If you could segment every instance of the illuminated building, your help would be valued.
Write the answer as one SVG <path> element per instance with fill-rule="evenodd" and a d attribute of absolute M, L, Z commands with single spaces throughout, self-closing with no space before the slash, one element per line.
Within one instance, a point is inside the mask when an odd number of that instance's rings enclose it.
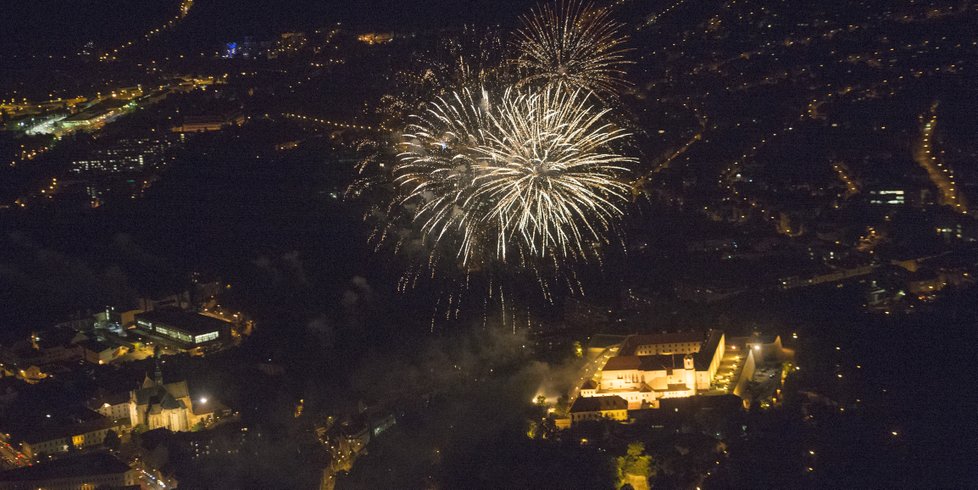
<path fill-rule="evenodd" d="M 623 343 L 618 355 L 609 359 L 602 370 L 596 387 L 587 384 L 581 391 L 582 397 L 598 397 L 616 395 L 625 400 L 629 409 L 658 408 L 658 400 L 664 398 L 694 396 L 700 391 L 710 390 L 725 351 L 725 337 L 723 332 L 712 330 L 705 334 L 699 333 L 677 333 L 629 336 Z"/>
<path fill-rule="evenodd" d="M 95 364 L 108 364 L 127 352 L 127 348 L 122 346 L 112 345 L 98 340 L 90 339 L 76 343 L 81 349 L 83 358 L 88 362 Z"/>
<path fill-rule="evenodd" d="M 129 430 L 130 425 L 128 417 L 113 419 L 94 412 L 76 413 L 69 417 L 45 417 L 31 427 L 27 432 L 13 435 L 15 439 L 20 441 L 21 452 L 30 459 L 43 455 L 67 452 L 72 448 L 79 449 L 100 446 L 104 441 L 107 433 L 111 430 L 118 435 Z"/>
<path fill-rule="evenodd" d="M 136 315 L 136 332 L 181 348 L 193 348 L 215 343 L 228 338 L 230 325 L 225 322 L 215 318 L 194 313 L 188 313 L 177 310 L 156 310 L 142 313 Z"/>
<path fill-rule="evenodd" d="M 188 415 L 190 404 L 189 392 L 185 381 L 167 384 L 162 384 L 162 379 L 158 376 L 156 380 L 151 379 L 147 376 L 141 388 L 131 392 L 129 405 L 131 422 L 133 426 L 144 426 L 150 430 L 160 428 L 165 428 L 177 432 L 190 430 L 191 424 Z"/>
<path fill-rule="evenodd" d="M 142 426 L 149 430 L 163 428 L 176 432 L 190 431 L 195 425 L 212 423 L 219 413 L 227 409 L 218 402 L 204 397 L 192 402 L 186 381 L 164 383 L 158 363 L 155 374 L 152 379 L 147 375 L 139 389 L 130 392 L 129 401 L 129 419 L 133 428 Z"/>
<path fill-rule="evenodd" d="M 91 399 L 87 404 L 89 408 L 96 411 L 106 417 L 115 419 L 128 418 L 130 414 L 129 405 L 129 392 L 121 392 L 114 394 L 108 394 Z"/>
<path fill-rule="evenodd" d="M 392 41 L 394 36 L 393 33 L 377 33 L 371 32 L 358 35 L 357 39 L 361 42 L 371 45 L 382 44 L 387 43 Z"/>
<path fill-rule="evenodd" d="M 105 452 L 96 452 L 73 457 L 45 462 L 0 473 L 0 490 L 69 489 L 121 488 L 137 487 L 139 485 L 138 472 L 114 456 Z"/>
<path fill-rule="evenodd" d="M 629 403 L 622 397 L 615 395 L 610 395 L 606 396 L 580 397 L 576 400 L 570 409 L 569 413 L 570 415 L 571 425 L 585 421 L 608 419 L 618 421 L 624 421 L 628 419 L 628 407 Z"/>
<path fill-rule="evenodd" d="M 190 133 L 219 131 L 231 126 L 241 126 L 245 121 L 245 117 L 239 114 L 228 116 L 219 115 L 189 116 L 185 117 L 182 124 L 171 128 L 171 132 L 182 133 Z"/>
<path fill-rule="evenodd" d="M 870 190 L 869 203 L 875 205 L 892 205 L 901 206 L 906 203 L 904 190 L 894 189 L 890 190 Z"/>
<path fill-rule="evenodd" d="M 100 127 L 111 119 L 120 115 L 124 110 L 133 108 L 135 106 L 128 101 L 120 98 L 109 98 L 92 105 L 80 112 L 60 121 L 58 124 L 67 130 L 91 129 Z"/>
<path fill-rule="evenodd" d="M 147 168 L 152 168 L 162 161 L 166 150 L 171 146 L 170 142 L 157 139 L 124 139 L 109 147 L 94 150 L 91 155 L 73 160 L 71 171 L 75 173 L 110 173 L 137 172 Z"/>

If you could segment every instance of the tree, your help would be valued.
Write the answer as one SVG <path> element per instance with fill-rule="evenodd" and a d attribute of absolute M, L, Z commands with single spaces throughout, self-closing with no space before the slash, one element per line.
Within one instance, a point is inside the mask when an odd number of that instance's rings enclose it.
<path fill-rule="evenodd" d="M 584 350 L 580 341 L 574 341 L 573 343 L 574 353 L 577 358 L 582 358 Z"/>
<path fill-rule="evenodd" d="M 637 477 L 647 480 L 652 474 L 651 461 L 651 457 L 645 454 L 645 445 L 641 442 L 631 442 L 627 448 L 626 455 L 617 458 L 618 473 L 622 484 L 626 484 L 625 480 L 627 476 Z"/>

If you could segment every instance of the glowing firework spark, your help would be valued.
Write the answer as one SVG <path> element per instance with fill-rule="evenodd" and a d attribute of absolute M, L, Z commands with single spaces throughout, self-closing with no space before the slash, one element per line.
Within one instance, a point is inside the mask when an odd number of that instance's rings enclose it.
<path fill-rule="evenodd" d="M 414 220 L 421 224 L 425 240 L 436 247 L 449 241 L 455 244 L 457 256 L 465 268 L 482 267 L 485 260 L 507 261 L 516 256 L 522 264 L 533 258 L 587 259 L 598 243 L 604 243 L 622 215 L 629 189 L 623 177 L 635 159 L 618 153 L 614 144 L 630 134 L 605 121 L 607 110 L 595 110 L 584 94 L 553 86 L 529 92 L 508 89 L 494 105 L 485 91 L 475 98 L 468 90 L 436 101 L 409 128 L 395 173 L 395 181 L 403 196 L 402 204 L 414 207 Z"/>
<path fill-rule="evenodd" d="M 513 44 L 505 46 L 497 30 L 466 29 L 461 39 L 448 38 L 415 58 L 412 67 L 395 75 L 392 91 L 383 97 L 378 109 L 382 128 L 404 128 L 389 135 L 392 139 L 359 145 L 361 178 L 348 189 L 347 197 L 366 197 L 374 203 L 364 217 L 376 225 L 369 241 L 409 259 L 397 286 L 401 293 L 416 287 L 423 274 L 436 281 L 434 315 L 457 318 L 460 310 L 479 303 L 485 312 L 491 301 L 500 305 L 504 317 L 516 316 L 522 292 L 538 286 L 544 298 L 552 303 L 556 285 L 564 283 L 571 292 L 584 294 L 577 273 L 584 268 L 601 267 L 606 244 L 621 243 L 620 226 L 631 191 L 629 182 L 636 159 L 625 153 L 632 136 L 615 121 L 622 119 L 605 106 L 625 86 L 626 38 L 607 10 L 574 0 L 533 10 Z"/>
<path fill-rule="evenodd" d="M 549 4 L 540 6 L 522 19 L 523 25 L 516 33 L 516 45 L 520 53 L 516 63 L 527 73 L 522 83 L 544 82 L 565 85 L 573 89 L 583 89 L 603 95 L 615 95 L 619 90 L 628 86 L 625 76 L 625 68 L 630 62 L 625 56 L 629 50 L 625 46 L 628 37 L 622 33 L 623 25 L 613 20 L 609 10 L 576 0 L 561 0 L 555 5 Z"/>
<path fill-rule="evenodd" d="M 506 259 L 506 245 L 510 237 L 519 236 L 532 255 L 543 256 L 550 252 L 563 256 L 586 257 L 585 241 L 606 241 L 604 235 L 623 214 L 622 206 L 628 194 L 628 187 L 621 178 L 635 160 L 615 152 L 612 145 L 616 141 L 629 136 L 628 132 L 603 121 L 608 110 L 595 111 L 580 93 L 547 88 L 539 92 L 516 95 L 512 91 L 505 93 L 498 115 L 492 115 L 493 129 L 486 134 L 489 144 L 478 149 L 484 156 L 478 163 L 478 185 L 473 198 L 491 203 L 490 216 L 498 223 L 497 256 Z"/>
<path fill-rule="evenodd" d="M 413 206 L 414 221 L 420 223 L 425 239 L 436 248 L 447 239 L 454 238 L 459 231 L 462 238 L 455 255 L 461 258 L 464 265 L 477 253 L 475 237 L 482 224 L 478 219 L 480 215 L 474 212 L 480 203 L 470 200 L 474 182 L 474 163 L 478 156 L 477 149 L 483 145 L 485 130 L 488 126 L 488 108 L 484 91 L 477 99 L 468 89 L 438 99 L 429 105 L 426 111 L 415 118 L 416 122 L 408 126 L 403 138 L 403 151 L 394 170 L 395 184 L 404 196 L 402 206 Z"/>

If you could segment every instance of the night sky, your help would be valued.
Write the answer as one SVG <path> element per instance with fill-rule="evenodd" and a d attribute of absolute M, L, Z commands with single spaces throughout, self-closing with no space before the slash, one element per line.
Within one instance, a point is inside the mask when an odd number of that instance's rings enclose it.
<path fill-rule="evenodd" d="M 156 33 L 177 11 L 180 0 L 7 0 L 0 15 L 0 434 L 10 431 L 12 447 L 31 431 L 91 415 L 90 400 L 131 389 L 161 362 L 165 376 L 232 408 L 228 421 L 190 433 L 124 431 L 121 449 L 99 447 L 53 454 L 51 464 L 79 452 L 108 451 L 125 462 L 162 444 L 170 450 L 166 471 L 185 488 L 319 488 L 324 474 L 335 475 L 335 488 L 659 488 L 977 488 L 978 406 L 971 394 L 978 323 L 978 2 L 955 0 L 858 0 L 599 1 L 623 46 L 608 87 L 594 82 L 607 74 L 593 70 L 574 80 L 574 64 L 547 68 L 513 32 L 538 1 L 195 0 L 188 16 Z M 658 399 L 666 409 L 629 406 L 627 423 L 593 420 L 560 430 L 584 379 L 597 371 L 597 340 L 640 334 L 710 331 L 726 333 L 728 364 L 754 339 L 778 337 L 792 353 L 762 366 L 737 396 L 716 378 L 703 396 Z M 117 316 L 94 321 L 99 312 L 148 308 L 148 301 L 184 291 L 194 299 L 182 308 L 189 314 L 234 312 L 234 337 L 205 350 L 140 348 L 104 363 L 43 358 L 46 339 L 151 339 Z M 528 222 L 490 213 L 502 194 L 483 191 L 501 162 L 539 182 L 566 184 L 583 175 L 605 178 L 591 201 L 587 184 L 569 196 L 517 186 L 510 212 L 542 195 L 574 209 L 561 221 L 538 206 Z M 591 160 L 576 174 L 547 159 L 579 143 L 583 133 L 622 168 Z M 338 448 L 353 433 L 389 416 L 397 421 L 347 465 Z M 602 122 L 575 133 L 527 108 L 549 105 Z M 527 231 L 538 220 L 571 234 L 550 243 Z M 36 383 L 18 371 L 32 364 L 52 375 Z M 0 471 L 22 466 L 0 446 Z M 444 212 L 427 229 L 427 203 Z M 527 121 L 546 131 L 506 131 Z M 682 365 L 679 353 L 651 361 Z"/>

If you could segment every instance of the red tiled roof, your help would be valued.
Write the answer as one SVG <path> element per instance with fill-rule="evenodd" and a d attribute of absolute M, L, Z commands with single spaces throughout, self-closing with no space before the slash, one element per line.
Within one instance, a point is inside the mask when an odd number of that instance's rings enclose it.
<path fill-rule="evenodd" d="M 638 346 L 647 345 L 669 344 L 678 343 L 701 342 L 705 340 L 705 336 L 703 332 L 675 332 L 671 333 L 631 335 L 624 342 L 620 353 L 626 355 L 632 355 Z"/>

